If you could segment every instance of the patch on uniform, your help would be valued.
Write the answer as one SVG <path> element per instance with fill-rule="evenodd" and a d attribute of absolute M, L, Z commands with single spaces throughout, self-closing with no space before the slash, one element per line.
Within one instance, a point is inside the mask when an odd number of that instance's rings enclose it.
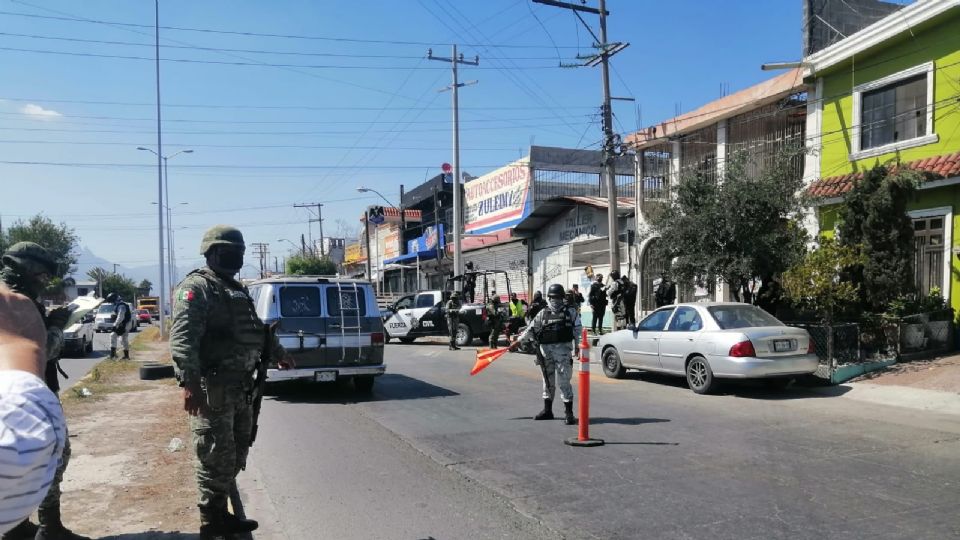
<path fill-rule="evenodd" d="M 196 296 L 193 290 L 181 290 L 178 296 L 178 300 L 185 301 L 190 301 L 194 300 Z"/>

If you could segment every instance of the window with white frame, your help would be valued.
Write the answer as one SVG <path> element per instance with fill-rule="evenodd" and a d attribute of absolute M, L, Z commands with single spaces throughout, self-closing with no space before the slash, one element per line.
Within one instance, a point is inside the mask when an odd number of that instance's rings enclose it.
<path fill-rule="evenodd" d="M 943 215 L 919 218 L 913 220 L 915 249 L 914 258 L 914 274 L 916 290 L 922 295 L 926 295 L 934 288 L 942 290 L 944 270 L 943 260 L 945 253 L 944 246 L 945 242 L 944 225 L 945 219 Z"/>
<path fill-rule="evenodd" d="M 854 150 L 851 159 L 873 156 L 898 149 L 936 142 L 936 136 L 933 132 L 932 118 L 933 112 L 933 63 L 927 63 L 854 88 L 854 111 L 857 123 Z"/>

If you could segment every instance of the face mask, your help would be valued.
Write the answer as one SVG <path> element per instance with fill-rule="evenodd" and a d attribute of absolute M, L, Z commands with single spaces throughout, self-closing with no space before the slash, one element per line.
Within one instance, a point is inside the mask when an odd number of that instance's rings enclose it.
<path fill-rule="evenodd" d="M 552 310 L 559 310 L 564 306 L 564 302 L 563 298 L 549 298 L 549 304 Z"/>
<path fill-rule="evenodd" d="M 233 275 L 240 271 L 243 265 L 243 260 L 244 252 L 242 251 L 230 249 L 221 249 L 217 254 L 215 258 L 216 260 L 216 270 Z"/>

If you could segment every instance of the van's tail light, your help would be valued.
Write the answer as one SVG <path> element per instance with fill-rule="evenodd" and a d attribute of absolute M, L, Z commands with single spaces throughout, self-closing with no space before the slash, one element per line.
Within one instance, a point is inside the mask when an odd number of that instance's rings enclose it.
<path fill-rule="evenodd" d="M 487 320 L 487 310 L 484 308 L 480 310 L 481 312 L 481 318 L 482 322 L 486 322 Z"/>
<path fill-rule="evenodd" d="M 756 357 L 756 352 L 751 340 L 745 340 L 732 346 L 729 351 L 728 356 L 733 357 Z"/>
<path fill-rule="evenodd" d="M 371 333 L 371 345 L 375 347 L 383 347 L 385 343 L 385 338 L 384 333 Z"/>
<path fill-rule="evenodd" d="M 807 354 L 815 354 L 816 352 L 814 341 L 812 338 L 808 340 L 808 343 Z"/>

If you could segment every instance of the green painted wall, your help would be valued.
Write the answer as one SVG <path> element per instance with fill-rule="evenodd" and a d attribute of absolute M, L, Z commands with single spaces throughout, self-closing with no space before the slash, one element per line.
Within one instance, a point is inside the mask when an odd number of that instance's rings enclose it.
<path fill-rule="evenodd" d="M 870 169 L 874 165 L 895 158 L 898 154 L 892 153 L 852 162 L 848 160 L 852 142 L 852 127 L 859 121 L 853 118 L 852 91 L 855 87 L 930 61 L 934 61 L 934 132 L 939 135 L 939 142 L 900 151 L 900 161 L 909 161 L 960 150 L 960 101 L 944 101 L 953 98 L 960 100 L 960 10 L 954 10 L 955 14 L 944 18 L 924 28 L 914 28 L 914 38 L 908 32 L 868 52 L 823 73 L 823 96 L 821 178 Z"/>

